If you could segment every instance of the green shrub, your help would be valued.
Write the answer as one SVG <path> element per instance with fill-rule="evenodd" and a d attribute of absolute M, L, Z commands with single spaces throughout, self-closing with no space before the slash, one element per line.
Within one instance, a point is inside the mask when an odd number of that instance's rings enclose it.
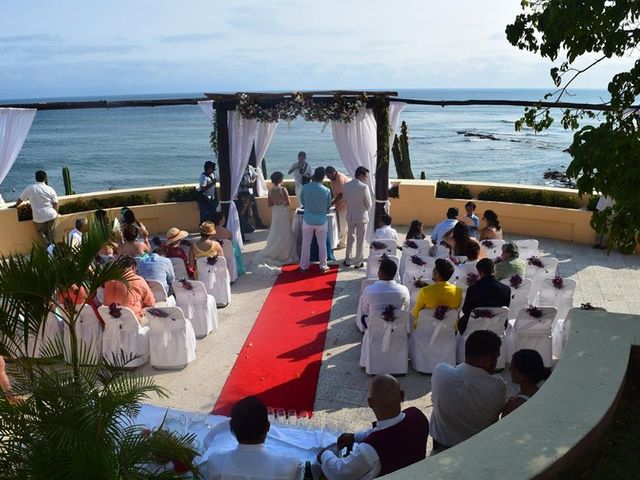
<path fill-rule="evenodd" d="M 283 183 L 282 185 L 287 191 L 290 196 L 294 196 L 296 195 L 295 190 L 295 184 L 293 183 Z"/>
<path fill-rule="evenodd" d="M 506 189 L 490 188 L 481 192 L 478 196 L 479 200 L 504 202 L 568 208 L 579 208 L 583 205 L 577 196 L 567 196 L 559 193 L 542 190 L 531 191 L 515 189 Z"/>
<path fill-rule="evenodd" d="M 59 214 L 68 214 L 80 212 L 91 211 L 99 209 L 118 208 L 116 207 L 130 206 L 154 204 L 155 202 L 151 194 L 147 193 L 131 193 L 133 194 L 109 196 L 111 197 L 87 199 L 79 199 L 62 204 L 59 209 Z"/>
<path fill-rule="evenodd" d="M 438 181 L 436 188 L 436 197 L 440 198 L 461 199 L 471 199 L 472 196 L 469 190 L 466 186 L 458 184 L 453 184 L 448 182 Z"/>
<path fill-rule="evenodd" d="M 197 201 L 198 197 L 198 191 L 196 187 L 178 187 L 167 190 L 167 202 L 186 202 Z"/>

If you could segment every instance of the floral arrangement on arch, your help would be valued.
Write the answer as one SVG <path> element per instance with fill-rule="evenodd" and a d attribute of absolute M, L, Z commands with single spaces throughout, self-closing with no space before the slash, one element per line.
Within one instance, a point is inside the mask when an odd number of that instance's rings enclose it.
<path fill-rule="evenodd" d="M 426 262 L 418 255 L 412 255 L 410 258 L 411 262 L 416 265 L 418 266 L 422 266 L 426 265 Z"/>
<path fill-rule="evenodd" d="M 466 280 L 467 286 L 474 286 L 479 280 L 479 275 L 474 273 L 469 273 L 468 275 L 467 273 Z"/>
<path fill-rule="evenodd" d="M 376 250 L 383 250 L 387 248 L 387 245 L 381 242 L 377 241 L 372 241 L 370 244 L 370 248 Z"/>
<path fill-rule="evenodd" d="M 491 310 L 487 309 L 474 309 L 472 313 L 472 317 L 475 318 L 492 318 L 495 316 L 493 312 Z"/>
<path fill-rule="evenodd" d="M 434 311 L 434 312 L 433 316 L 438 320 L 443 321 L 447 313 L 450 309 L 449 307 L 443 305 L 439 305 Z"/>
<path fill-rule="evenodd" d="M 540 309 L 535 306 L 531 305 L 529 305 L 526 309 L 527 312 L 530 317 L 539 319 L 538 318 L 542 317 L 543 312 Z"/>

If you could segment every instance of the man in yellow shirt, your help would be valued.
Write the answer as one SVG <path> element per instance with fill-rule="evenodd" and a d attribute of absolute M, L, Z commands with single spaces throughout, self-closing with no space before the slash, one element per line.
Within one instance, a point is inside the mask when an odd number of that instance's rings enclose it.
<path fill-rule="evenodd" d="M 413 312 L 414 324 L 414 328 L 416 327 L 418 318 L 421 310 L 426 309 L 434 309 L 440 306 L 445 306 L 454 309 L 459 309 L 462 302 L 462 289 L 448 282 L 454 272 L 454 267 L 450 262 L 444 259 L 437 259 L 433 270 L 432 277 L 435 284 L 421 288 L 418 294 Z"/>

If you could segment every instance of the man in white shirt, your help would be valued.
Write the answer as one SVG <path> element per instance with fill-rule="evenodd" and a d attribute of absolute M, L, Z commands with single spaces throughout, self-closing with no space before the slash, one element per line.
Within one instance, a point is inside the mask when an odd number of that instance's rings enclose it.
<path fill-rule="evenodd" d="M 404 399 L 404 394 L 397 380 L 392 375 L 381 375 L 374 378 L 372 382 L 368 402 L 376 417 L 373 428 L 355 433 L 343 433 L 337 440 L 337 449 L 347 448 L 350 454 L 340 459 L 332 449 L 325 449 L 320 452 L 317 458 L 324 474 L 329 480 L 354 480 L 358 479 L 369 480 L 381 475 L 386 475 L 422 460 L 426 457 L 426 446 L 429 429 L 429 422 L 422 412 L 413 406 L 401 411 L 401 404 Z"/>
<path fill-rule="evenodd" d="M 364 289 L 362 300 L 362 312 L 363 316 L 360 320 L 365 328 L 367 320 L 363 317 L 368 317 L 372 312 L 376 312 L 389 305 L 393 305 L 398 309 L 408 311 L 410 303 L 410 295 L 407 287 L 398 283 L 394 280 L 397 270 L 397 266 L 394 261 L 387 259 L 383 259 L 380 264 L 378 275 L 379 280 Z"/>
<path fill-rule="evenodd" d="M 445 234 L 454 228 L 458 221 L 457 218 L 459 212 L 457 208 L 452 207 L 447 210 L 447 219 L 437 224 L 433 229 L 431 235 L 431 239 L 434 245 L 439 245 L 440 241 L 444 238 Z"/>
<path fill-rule="evenodd" d="M 392 217 L 384 212 L 380 218 L 376 229 L 373 236 L 373 240 L 393 240 L 398 244 L 398 238 L 397 231 L 391 227 L 392 221 Z"/>
<path fill-rule="evenodd" d="M 56 221 L 58 214 L 58 200 L 56 192 L 47 183 L 47 174 L 43 171 L 37 171 L 35 174 L 36 183 L 30 185 L 24 189 L 15 205 L 16 208 L 25 201 L 29 201 L 31 206 L 33 218 L 38 233 L 46 244 L 54 243 L 54 230 Z"/>
<path fill-rule="evenodd" d="M 293 173 L 294 177 L 295 185 L 295 193 L 298 198 L 304 184 L 308 183 L 313 175 L 313 171 L 310 165 L 306 159 L 306 154 L 303 150 L 298 153 L 298 160 L 291 167 L 288 172 L 289 174 Z"/>
<path fill-rule="evenodd" d="M 272 452 L 266 447 L 265 442 L 270 426 L 268 419 L 266 406 L 257 397 L 246 397 L 234 405 L 231 414 L 230 427 L 231 431 L 238 441 L 238 445 L 235 450 L 212 453 L 208 458 L 206 464 L 206 480 L 219 480 L 231 478 L 238 479 L 261 479 L 296 480 L 302 478 L 303 466 L 296 459 Z"/>
<path fill-rule="evenodd" d="M 75 220 L 75 228 L 70 231 L 67 235 L 67 244 L 73 248 L 78 247 L 82 243 L 82 239 L 83 235 L 86 231 L 88 226 L 88 221 L 86 217 L 81 217 Z"/>
<path fill-rule="evenodd" d="M 493 375 L 500 352 L 501 340 L 495 333 L 487 330 L 479 330 L 470 335 L 465 344 L 465 362 L 457 366 L 441 363 L 436 366 L 431 379 L 433 411 L 430 422 L 433 441 L 433 453 L 439 453 L 464 441 L 496 422 L 506 402 L 506 383 Z"/>
<path fill-rule="evenodd" d="M 216 211 L 217 207 L 216 178 L 215 174 L 216 164 L 210 160 L 204 163 L 204 170 L 199 179 L 199 193 L 198 202 L 200 213 L 200 224 L 208 220 L 212 220 L 212 216 Z"/>
<path fill-rule="evenodd" d="M 365 167 L 359 166 L 355 171 L 355 178 L 343 186 L 343 197 L 346 202 L 348 231 L 344 265 L 348 266 L 352 265 L 356 268 L 361 268 L 363 265 L 363 252 L 365 232 L 369 221 L 369 209 L 372 204 L 371 195 L 368 183 L 367 183 L 369 172 Z M 355 257 L 352 257 L 354 242 L 356 248 Z"/>

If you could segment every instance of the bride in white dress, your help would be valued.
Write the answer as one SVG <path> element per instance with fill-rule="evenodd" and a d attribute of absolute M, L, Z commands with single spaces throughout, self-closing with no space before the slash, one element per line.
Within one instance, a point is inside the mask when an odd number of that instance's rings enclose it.
<path fill-rule="evenodd" d="M 257 256 L 253 269 L 255 273 L 262 273 L 279 274 L 283 265 L 297 263 L 298 261 L 297 248 L 291 226 L 290 202 L 287 190 L 281 184 L 285 176 L 277 170 L 271 176 L 273 187 L 268 194 L 268 205 L 272 210 L 271 223 L 266 246 Z"/>

